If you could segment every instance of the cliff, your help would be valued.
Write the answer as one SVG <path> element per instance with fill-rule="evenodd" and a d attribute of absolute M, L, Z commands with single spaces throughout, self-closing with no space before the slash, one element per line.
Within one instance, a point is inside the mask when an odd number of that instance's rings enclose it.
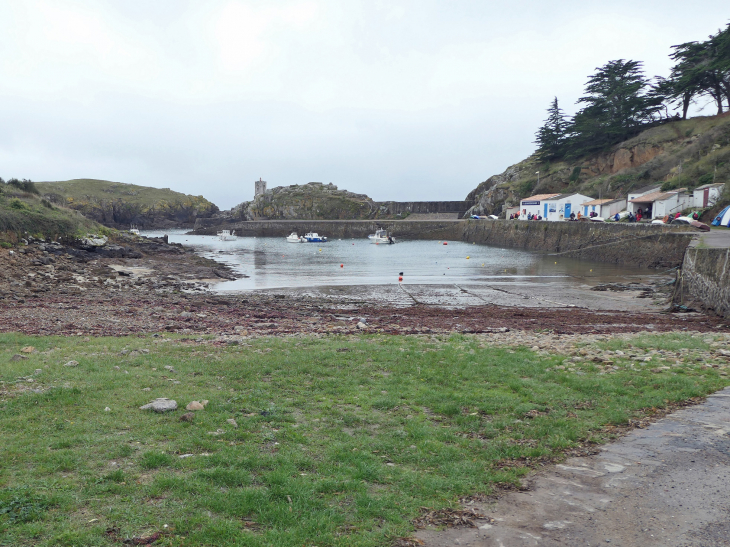
<path fill-rule="evenodd" d="M 542 162 L 534 155 L 506 169 L 503 173 L 491 177 L 477 186 L 466 198 L 470 207 L 468 214 L 500 214 L 506 206 L 519 205 L 519 200 L 532 194 L 576 192 L 595 197 L 624 197 L 632 190 L 655 183 L 661 184 L 664 190 L 683 187 L 692 188 L 713 182 L 722 183 L 730 180 L 730 114 L 701 117 L 667 123 L 646 130 L 635 137 L 598 154 L 564 161 Z M 725 198 L 730 200 L 727 185 Z"/>
<path fill-rule="evenodd" d="M 127 229 L 133 224 L 143 229 L 193 226 L 197 218 L 208 218 L 218 211 L 218 207 L 201 196 L 192 196 L 173 191 L 167 188 L 161 189 L 130 184 L 90 179 L 76 179 L 67 181 L 53 182 L 39 182 L 35 184 L 41 195 L 49 202 L 79 211 L 85 216 L 107 226 L 120 229 Z"/>

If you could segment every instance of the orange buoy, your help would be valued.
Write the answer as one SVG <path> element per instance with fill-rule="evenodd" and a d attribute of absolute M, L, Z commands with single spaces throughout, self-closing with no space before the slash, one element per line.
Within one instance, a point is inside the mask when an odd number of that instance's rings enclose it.
<path fill-rule="evenodd" d="M 403 277 L 401 276 L 400 275 L 398 279 L 400 283 L 401 282 L 403 281 Z"/>
<path fill-rule="evenodd" d="M 345 266 L 342 264 L 340 264 L 340 267 L 342 268 Z"/>
<path fill-rule="evenodd" d="M 447 242 L 443 242 L 443 245 L 447 245 Z"/>

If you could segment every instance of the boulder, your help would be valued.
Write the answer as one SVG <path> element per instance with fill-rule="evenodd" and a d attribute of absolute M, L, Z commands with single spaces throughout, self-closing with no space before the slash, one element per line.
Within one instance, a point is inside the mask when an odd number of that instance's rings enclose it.
<path fill-rule="evenodd" d="M 169 411 L 173 411 L 177 409 L 177 405 L 176 401 L 166 398 L 158 398 L 153 401 L 145 405 L 138 407 L 142 410 L 152 410 L 159 413 L 163 413 Z"/>

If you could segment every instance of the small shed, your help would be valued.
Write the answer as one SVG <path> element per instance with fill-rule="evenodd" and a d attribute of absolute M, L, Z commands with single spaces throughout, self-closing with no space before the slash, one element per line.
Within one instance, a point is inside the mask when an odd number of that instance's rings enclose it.
<path fill-rule="evenodd" d="M 649 210 L 649 218 L 662 218 L 667 215 L 673 215 L 684 210 L 692 206 L 692 195 L 686 192 L 685 188 L 664 192 L 659 191 L 643 195 L 628 201 L 634 205 L 634 210 L 642 209 L 643 210 Z"/>
<path fill-rule="evenodd" d="M 511 215 L 519 215 L 520 213 L 520 206 L 509 206 L 504 208 L 506 217 L 506 219 L 509 219 Z"/>
<path fill-rule="evenodd" d="M 529 214 L 536 215 L 541 215 L 545 220 L 547 217 L 547 204 L 546 200 L 559 195 L 560 194 L 539 194 L 531 196 L 520 201 L 520 219 L 526 220 Z"/>
<path fill-rule="evenodd" d="M 616 199 L 598 199 L 589 201 L 582 204 L 582 212 L 583 216 L 589 217 L 592 212 L 596 213 L 598 217 L 607 218 L 612 217 L 616 214 L 626 210 L 627 201 L 626 198 L 620 198 Z"/>
<path fill-rule="evenodd" d="M 580 211 L 580 207 L 583 203 L 593 198 L 577 193 L 571 194 L 557 194 L 545 201 L 543 208 L 543 218 L 552 221 L 559 221 L 570 218 L 572 212 L 577 216 Z"/>
<path fill-rule="evenodd" d="M 693 208 L 704 208 L 711 207 L 716 204 L 723 191 L 725 184 L 723 183 L 717 183 L 713 184 L 708 184 L 695 188 L 693 192 Z"/>
<path fill-rule="evenodd" d="M 628 193 L 627 198 L 627 210 L 632 213 L 636 213 L 639 207 L 638 205 L 635 205 L 635 200 L 640 197 L 650 194 L 660 192 L 661 185 L 654 184 L 647 186 L 643 187 Z"/>

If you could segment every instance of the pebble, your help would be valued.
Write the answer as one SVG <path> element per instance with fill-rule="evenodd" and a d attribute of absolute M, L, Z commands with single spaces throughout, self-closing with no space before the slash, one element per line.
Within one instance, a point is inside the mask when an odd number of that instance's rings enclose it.
<path fill-rule="evenodd" d="M 187 412 L 180 417 L 180 421 L 191 422 L 194 420 L 195 413 L 191 412 Z"/>
<path fill-rule="evenodd" d="M 109 407 L 105 407 L 104 410 L 106 412 L 110 412 L 111 410 L 111 408 Z"/>
<path fill-rule="evenodd" d="M 197 401 L 192 401 L 186 406 L 186 410 L 193 411 L 203 410 L 205 407 L 201 402 Z"/>
<path fill-rule="evenodd" d="M 235 419 L 231 418 L 229 419 L 227 419 L 226 422 L 233 426 L 235 428 L 239 427 Z"/>
<path fill-rule="evenodd" d="M 75 367 L 79 365 L 79 364 L 77 361 L 73 360 L 70 361 L 69 361 L 62 366 L 67 367 Z"/>

